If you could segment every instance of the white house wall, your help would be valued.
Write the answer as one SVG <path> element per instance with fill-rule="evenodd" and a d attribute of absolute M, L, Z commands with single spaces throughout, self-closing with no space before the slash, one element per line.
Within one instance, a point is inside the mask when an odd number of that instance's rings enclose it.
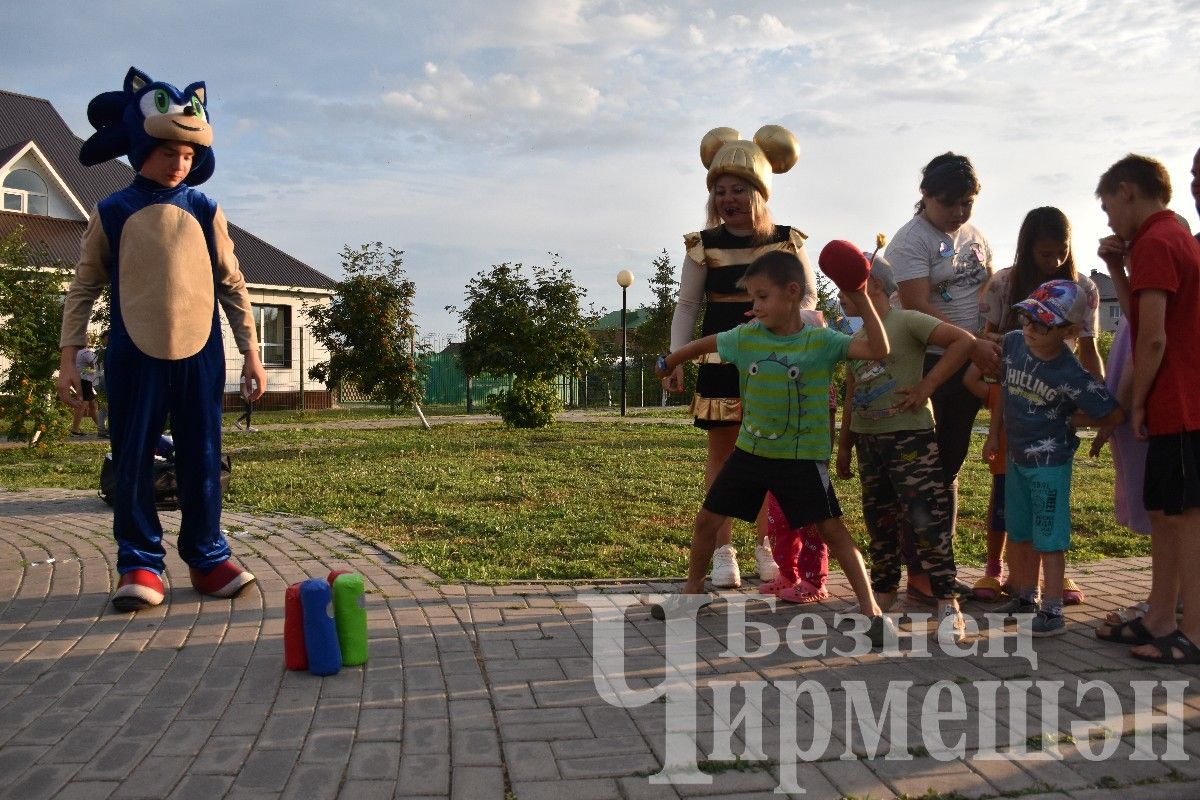
<path fill-rule="evenodd" d="M 288 367 L 265 366 L 269 392 L 287 392 L 300 390 L 302 382 L 306 391 L 325 390 L 325 385 L 309 378 L 307 374 L 313 364 L 327 359 L 327 352 L 312 340 L 307 317 L 304 312 L 304 305 L 328 305 L 332 300 L 327 294 L 301 290 L 283 289 L 252 285 L 247 287 L 252 305 L 278 305 L 290 307 L 290 358 Z M 244 360 L 238 351 L 229 323 L 222 312 L 221 319 L 226 356 L 226 393 L 240 392 L 240 371 Z M 300 375 L 302 363 L 304 375 Z"/>
<path fill-rule="evenodd" d="M 47 196 L 48 212 L 47 216 L 64 219 L 78 220 L 82 219 L 77 207 L 62 191 L 57 181 L 48 173 L 41 160 L 33 152 L 28 152 L 15 162 L 10 169 L 0 173 L 0 183 L 11 172 L 20 169 L 26 169 L 38 175 L 47 184 Z"/>

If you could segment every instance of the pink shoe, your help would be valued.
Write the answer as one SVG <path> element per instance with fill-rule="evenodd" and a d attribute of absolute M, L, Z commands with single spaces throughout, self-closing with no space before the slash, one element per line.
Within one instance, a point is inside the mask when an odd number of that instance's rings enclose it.
<path fill-rule="evenodd" d="M 808 604 L 821 602 L 829 598 L 829 592 L 822 586 L 818 587 L 806 580 L 802 580 L 794 586 L 779 592 L 777 596 L 787 602 L 797 604 Z"/>
<path fill-rule="evenodd" d="M 238 594 L 241 589 L 255 580 L 255 576 L 237 566 L 231 559 L 227 560 L 204 572 L 193 568 L 189 570 L 192 584 L 197 591 L 204 595 L 225 598 L 231 598 Z"/>
<path fill-rule="evenodd" d="M 758 588 L 758 592 L 764 594 L 774 594 L 778 595 L 783 590 L 793 587 L 796 583 L 787 579 L 780 575 L 773 580 L 760 584 Z"/>
<path fill-rule="evenodd" d="M 118 587 L 111 600 L 115 608 L 122 613 L 133 612 L 161 604 L 165 595 L 164 586 L 160 576 L 151 570 L 145 569 L 135 569 L 121 575 Z"/>

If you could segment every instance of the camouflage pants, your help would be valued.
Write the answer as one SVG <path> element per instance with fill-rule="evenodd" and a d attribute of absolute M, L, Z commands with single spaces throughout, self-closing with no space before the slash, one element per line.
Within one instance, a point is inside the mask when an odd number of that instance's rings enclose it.
<path fill-rule="evenodd" d="M 953 598 L 956 578 L 950 518 L 950 497 L 942 468 L 935 433 L 931 430 L 873 434 L 854 434 L 861 481 L 864 519 L 870 538 L 872 588 L 877 592 L 896 592 L 899 586 L 902 562 L 900 548 L 901 532 L 911 534 L 922 566 L 929 575 L 933 596 L 940 598 Z"/>

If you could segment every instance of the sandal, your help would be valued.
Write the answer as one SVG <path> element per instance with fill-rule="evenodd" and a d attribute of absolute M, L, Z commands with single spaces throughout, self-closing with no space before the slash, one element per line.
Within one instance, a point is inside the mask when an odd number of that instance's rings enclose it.
<path fill-rule="evenodd" d="M 1003 587 L 998 577 L 985 575 L 977 580 L 972 588 L 971 595 L 974 599 L 983 602 L 995 602 L 1000 599 L 1003 592 Z"/>
<path fill-rule="evenodd" d="M 808 604 L 821 602 L 829 598 L 829 593 L 824 586 L 817 586 L 806 580 L 802 580 L 796 585 L 778 592 L 777 596 L 783 601 L 796 604 Z"/>
<path fill-rule="evenodd" d="M 1064 581 L 1062 599 L 1064 605 L 1077 605 L 1084 602 L 1085 596 L 1082 590 L 1076 585 L 1072 579 L 1066 578 Z"/>
<path fill-rule="evenodd" d="M 1107 633 L 1102 633 L 1098 628 L 1095 633 L 1096 638 L 1115 643 L 1134 646 L 1152 643 L 1156 639 L 1145 626 L 1140 617 L 1136 617 L 1111 627 Z M 1132 636 L 1126 635 L 1128 631 Z"/>
<path fill-rule="evenodd" d="M 1149 604 L 1145 601 L 1141 601 L 1127 607 L 1121 607 L 1114 609 L 1106 614 L 1105 622 L 1111 626 L 1119 625 L 1145 616 L 1149 609 Z"/>
<path fill-rule="evenodd" d="M 1200 664 L 1200 650 L 1181 630 L 1177 629 L 1163 637 L 1156 638 L 1146 644 L 1153 646 L 1160 652 L 1154 656 L 1149 656 L 1136 653 L 1130 653 L 1137 659 L 1154 663 L 1174 665 L 1195 664 Z M 1175 657 L 1174 650 L 1179 650 L 1179 657 Z"/>

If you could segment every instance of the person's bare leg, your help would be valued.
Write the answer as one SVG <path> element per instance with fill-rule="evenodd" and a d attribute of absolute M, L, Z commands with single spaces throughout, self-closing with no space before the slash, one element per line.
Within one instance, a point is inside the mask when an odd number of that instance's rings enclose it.
<path fill-rule="evenodd" d="M 705 467 L 705 489 L 708 490 L 734 449 L 739 429 L 738 425 L 709 429 L 707 439 L 708 449 Z M 732 519 L 725 518 L 716 535 L 715 547 L 721 547 L 731 543 L 732 535 Z"/>
<path fill-rule="evenodd" d="M 1190 509 L 1183 514 L 1168 516 L 1160 512 L 1150 511 L 1152 548 L 1152 579 L 1149 608 L 1142 622 L 1154 636 L 1164 636 L 1179 628 L 1193 643 L 1200 643 L 1200 583 L 1193 578 L 1183 579 L 1182 571 L 1193 569 L 1200 554 L 1200 538 L 1196 534 L 1200 521 L 1200 509 Z M 1184 618 L 1176 625 L 1173 603 L 1176 597 L 1182 598 Z M 1150 656 L 1159 654 L 1157 648 L 1144 645 L 1133 648 L 1132 652 Z M 1177 657 L 1183 655 L 1173 648 L 1173 654 Z"/>
<path fill-rule="evenodd" d="M 864 561 L 842 519 L 835 517 L 816 523 L 817 529 L 827 546 L 842 568 L 856 596 L 861 613 L 867 616 L 879 616 L 882 612 L 875 600 L 868 577 Z"/>
<path fill-rule="evenodd" d="M 1043 596 L 1043 603 L 1048 598 L 1062 599 L 1065 573 L 1065 551 L 1060 551 L 1040 553 L 1041 566 L 1044 583 Z"/>
<path fill-rule="evenodd" d="M 688 577 L 682 592 L 689 594 L 703 593 L 708 570 L 708 566 L 714 552 L 720 529 L 729 525 L 729 518 L 721 516 L 702 508 L 697 514 L 689 558 Z"/>
<path fill-rule="evenodd" d="M 1010 540 L 1008 544 L 1010 575 L 1009 581 L 1012 587 L 1017 590 L 1024 588 L 1036 587 L 1038 583 L 1038 573 L 1040 560 L 1031 542 L 1014 542 Z"/>

